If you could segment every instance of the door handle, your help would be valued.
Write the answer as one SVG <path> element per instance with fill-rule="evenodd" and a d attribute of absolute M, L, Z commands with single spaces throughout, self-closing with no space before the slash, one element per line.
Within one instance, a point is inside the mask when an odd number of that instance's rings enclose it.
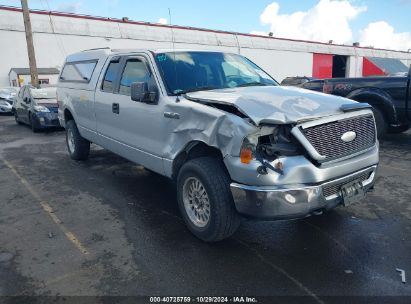
<path fill-rule="evenodd" d="M 164 117 L 169 118 L 176 119 L 180 119 L 180 115 L 179 113 L 169 112 L 164 112 Z"/>
<path fill-rule="evenodd" d="M 116 114 L 119 114 L 120 110 L 119 103 L 113 103 L 112 106 L 112 112 Z"/>

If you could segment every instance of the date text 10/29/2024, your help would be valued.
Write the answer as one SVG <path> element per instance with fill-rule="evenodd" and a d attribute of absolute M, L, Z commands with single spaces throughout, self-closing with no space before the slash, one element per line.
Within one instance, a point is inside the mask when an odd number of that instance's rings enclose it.
<path fill-rule="evenodd" d="M 236 296 L 234 297 L 150 297 L 150 303 L 258 303 L 257 299 L 253 297 L 248 297 Z"/>

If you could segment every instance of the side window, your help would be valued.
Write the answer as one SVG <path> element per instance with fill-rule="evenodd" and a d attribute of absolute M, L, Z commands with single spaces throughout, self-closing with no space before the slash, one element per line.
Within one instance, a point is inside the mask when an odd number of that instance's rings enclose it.
<path fill-rule="evenodd" d="M 28 87 L 27 86 L 24 92 L 23 97 L 23 98 L 27 98 L 26 97 L 30 99 L 30 88 Z"/>
<path fill-rule="evenodd" d="M 91 79 L 94 69 L 97 63 L 97 61 L 82 61 L 80 62 L 74 62 L 66 63 L 61 74 L 60 79 L 60 80 L 70 82 L 83 82 L 88 83 Z"/>
<path fill-rule="evenodd" d="M 150 74 L 144 62 L 138 59 L 129 59 L 126 63 L 124 70 L 121 77 L 120 84 L 119 93 L 121 94 L 130 96 L 131 94 L 130 89 L 131 83 L 136 82 L 149 82 L 150 78 Z"/>
<path fill-rule="evenodd" d="M 39 83 L 40 85 L 43 84 L 49 84 L 49 79 L 39 79 Z"/>
<path fill-rule="evenodd" d="M 102 85 L 102 91 L 112 93 L 114 89 L 114 82 L 116 77 L 120 62 L 119 59 L 115 59 L 117 60 L 112 60 L 109 64 L 104 77 Z"/>

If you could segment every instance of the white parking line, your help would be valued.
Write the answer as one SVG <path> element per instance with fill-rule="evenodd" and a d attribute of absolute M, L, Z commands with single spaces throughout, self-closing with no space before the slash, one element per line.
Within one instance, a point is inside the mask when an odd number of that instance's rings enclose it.
<path fill-rule="evenodd" d="M 2 161 L 13 173 L 26 188 L 30 193 L 38 202 L 42 208 L 50 217 L 53 221 L 60 229 L 71 243 L 83 254 L 88 255 L 89 251 L 84 247 L 76 236 L 63 225 L 61 220 L 57 216 L 52 208 L 46 201 L 42 200 L 40 196 L 33 188 L 25 178 L 21 176 L 13 166 L 8 161 L 3 158 Z"/>

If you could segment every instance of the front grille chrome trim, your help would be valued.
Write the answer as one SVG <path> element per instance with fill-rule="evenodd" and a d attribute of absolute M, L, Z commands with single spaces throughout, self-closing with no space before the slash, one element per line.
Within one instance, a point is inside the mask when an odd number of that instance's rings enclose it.
<path fill-rule="evenodd" d="M 378 145 L 378 141 L 376 137 L 376 129 L 372 111 L 368 110 L 361 110 L 343 114 L 330 116 L 321 119 L 300 124 L 292 128 L 291 132 L 306 150 L 310 156 L 321 164 L 328 164 L 351 158 L 369 151 L 373 149 Z M 344 151 L 340 148 L 333 149 L 329 147 L 336 147 L 337 142 L 335 136 L 331 136 L 336 132 L 332 132 L 334 129 L 344 131 L 344 127 L 347 130 L 353 130 L 353 128 L 357 128 L 356 132 L 358 133 L 358 129 L 368 128 L 369 131 L 365 131 L 361 134 L 363 142 L 358 142 L 353 145 L 349 143 L 346 148 L 351 150 Z M 368 132 L 373 133 L 373 139 L 364 132 Z M 331 137 L 326 137 L 328 133 Z M 321 137 L 324 137 L 324 143 Z M 322 154 L 322 150 L 326 155 Z M 319 136 L 320 138 L 316 140 Z M 329 142 L 327 143 L 327 138 Z"/>
<path fill-rule="evenodd" d="M 296 126 L 292 128 L 291 132 L 294 136 L 302 145 L 306 150 L 312 158 L 318 161 L 322 161 L 326 159 L 326 156 L 324 156 L 318 153 L 308 140 L 301 131 L 299 127 L 297 126 Z"/>

